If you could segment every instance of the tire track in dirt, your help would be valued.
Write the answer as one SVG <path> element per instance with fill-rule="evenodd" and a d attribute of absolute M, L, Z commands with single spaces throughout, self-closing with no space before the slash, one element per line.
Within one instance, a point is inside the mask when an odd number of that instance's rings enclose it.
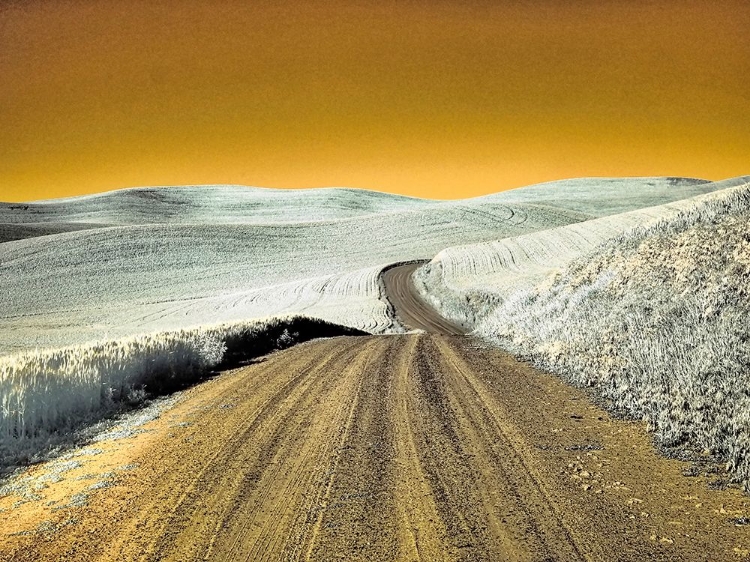
<path fill-rule="evenodd" d="M 408 346 L 395 365 L 395 384 L 391 398 L 393 411 L 391 420 L 395 435 L 397 459 L 393 468 L 396 473 L 393 490 L 396 497 L 400 499 L 395 507 L 398 515 L 399 560 L 427 560 L 442 561 L 451 559 L 444 546 L 444 538 L 447 534 L 427 472 L 422 464 L 418 446 L 420 429 L 414 416 L 415 408 L 419 408 L 413 388 L 413 379 L 411 375 L 411 367 L 419 339 L 411 336 Z"/>
<path fill-rule="evenodd" d="M 529 544 L 529 552 L 544 552 L 551 559 L 556 557 L 563 560 L 588 560 L 592 558 L 584 552 L 584 542 L 576 538 L 566 523 L 560 509 L 537 472 L 528 445 L 508 417 L 495 406 L 486 394 L 477 391 L 477 383 L 472 373 L 444 338 L 434 337 L 430 357 L 439 358 L 441 366 L 435 372 L 445 373 L 448 398 L 462 432 L 461 444 L 467 444 L 474 453 L 475 466 L 481 469 L 475 478 L 482 483 L 482 489 L 497 497 L 495 506 L 503 513 L 502 522 L 509 528 L 523 529 L 523 536 L 515 537 L 516 544 Z M 513 525 L 506 525 L 510 519 L 514 520 Z M 527 552 L 520 559 L 528 558 Z M 491 512 L 491 505 L 486 511 Z"/>
<path fill-rule="evenodd" d="M 422 299 L 411 281 L 411 275 L 422 263 L 410 263 L 389 268 L 383 272 L 382 276 L 385 287 L 386 297 L 394 307 L 397 315 L 405 326 L 423 330 L 429 333 L 464 335 L 467 331 L 462 327 L 437 314 L 433 308 Z"/>
<path fill-rule="evenodd" d="M 45 512 L 42 500 L 23 504 L 1 514 L 26 519 L 30 530 L 49 517 L 54 532 L 10 536 L 0 533 L 0 561 L 216 560 L 221 561 L 414 561 L 735 560 L 750 557 L 750 532 L 732 522 L 750 517 L 750 500 L 737 490 L 708 490 L 708 477 L 682 477 L 686 464 L 657 455 L 641 424 L 612 419 L 582 392 L 497 350 L 485 349 L 469 337 L 454 335 L 457 328 L 435 317 L 423 303 L 410 304 L 407 284 L 400 282 L 404 291 L 399 305 L 418 309 L 413 318 L 428 318 L 418 326 L 434 333 L 338 338 L 308 342 L 219 376 L 186 392 L 174 407 L 112 454 L 111 463 L 136 465 L 118 483 L 91 496 L 87 505 Z"/>
<path fill-rule="evenodd" d="M 308 548 L 306 560 L 392 560 L 396 558 L 398 542 L 395 538 L 394 527 L 395 498 L 392 493 L 392 476 L 389 471 L 394 458 L 393 433 L 387 418 L 392 377 L 391 360 L 399 354 L 404 342 L 399 338 L 379 338 L 379 352 L 371 356 L 367 371 L 362 374 L 359 395 L 353 407 L 345 437 L 340 443 L 336 471 L 331 473 L 327 501 L 321 505 L 316 533 Z"/>
<path fill-rule="evenodd" d="M 323 496 L 325 480 L 320 476 L 335 468 L 335 452 L 336 434 L 349 416 L 351 402 L 356 399 L 359 375 L 375 342 L 371 340 L 355 357 L 345 353 L 337 358 L 339 372 L 319 369 L 319 377 L 305 398 L 290 406 L 280 408 L 281 418 L 268 429 L 270 436 L 260 448 L 261 456 L 270 459 L 266 472 L 254 476 L 254 485 L 235 501 L 235 509 L 225 518 L 226 540 L 216 540 L 213 555 L 222 559 L 235 560 L 299 559 L 302 543 L 312 528 L 310 515 Z"/>
<path fill-rule="evenodd" d="M 227 496 L 230 491 L 234 494 L 230 505 L 244 504 L 239 497 L 244 490 L 239 478 L 245 483 L 272 469 L 273 464 L 272 457 L 280 439 L 280 433 L 286 429 L 289 418 L 295 411 L 310 400 L 310 396 L 320 391 L 315 384 L 314 374 L 327 366 L 333 358 L 333 354 L 316 364 L 303 370 L 285 385 L 253 415 L 245 419 L 250 422 L 244 427 L 239 424 L 214 455 L 204 459 L 205 464 L 190 487 L 183 494 L 167 516 L 160 516 L 169 532 L 159 537 L 152 550 L 158 559 L 168 558 L 171 551 L 185 552 L 180 539 L 189 536 L 193 537 L 205 535 L 213 538 L 217 535 L 203 528 L 188 529 L 205 520 L 205 514 L 200 512 L 200 496 L 206 495 L 211 488 L 216 488 L 215 493 Z M 224 480 L 227 466 L 235 466 L 239 469 L 234 474 L 231 483 Z M 252 448 L 254 458 L 243 459 L 242 452 Z M 223 525 L 230 516 L 233 510 L 220 518 Z M 215 544 L 210 540 L 207 555 Z M 217 486 L 216 481 L 222 482 Z"/>
<path fill-rule="evenodd" d="M 494 514 L 485 512 L 482 491 L 477 488 L 476 474 L 472 466 L 473 450 L 465 447 L 456 414 L 449 403 L 445 379 L 431 355 L 432 347 L 428 337 L 418 337 L 414 356 L 411 363 L 410 392 L 414 406 L 410 410 L 412 427 L 416 428 L 414 439 L 417 448 L 418 460 L 427 477 L 436 507 L 446 531 L 442 542 L 446 559 L 453 560 L 479 559 L 484 560 L 493 559 L 492 553 L 509 544 L 507 537 L 492 521 Z"/>
<path fill-rule="evenodd" d="M 341 357 L 341 350 L 336 350 L 304 368 L 284 385 L 253 413 L 231 425 L 230 436 L 219 441 L 215 454 L 201 455 L 203 466 L 194 477 L 193 482 L 181 495 L 168 514 L 164 514 L 164 505 L 169 505 L 169 499 L 153 512 L 164 529 L 162 533 L 155 533 L 155 540 L 145 553 L 154 559 L 191 559 L 205 557 L 215 545 L 211 539 L 216 537 L 216 528 L 223 525 L 230 517 L 236 505 L 247 505 L 242 496 L 250 482 L 257 481 L 268 471 L 273 471 L 275 450 L 279 447 L 282 432 L 289 429 L 289 418 L 313 400 L 318 399 L 321 392 L 321 374 L 336 357 Z M 130 552 L 126 548 L 113 559 L 135 559 L 145 552 Z M 217 507 L 225 507 L 227 512 L 220 516 L 221 523 L 211 525 L 209 515 L 218 516 Z M 214 500 L 211 505 L 201 500 L 210 495 Z M 200 552 L 204 545 L 209 547 L 209 552 Z M 151 521 L 147 526 L 152 529 L 155 522 Z M 207 541 L 196 540 L 207 536 Z M 110 548 L 111 552 L 117 552 L 117 548 Z M 343 355 L 351 357 L 351 352 Z"/>

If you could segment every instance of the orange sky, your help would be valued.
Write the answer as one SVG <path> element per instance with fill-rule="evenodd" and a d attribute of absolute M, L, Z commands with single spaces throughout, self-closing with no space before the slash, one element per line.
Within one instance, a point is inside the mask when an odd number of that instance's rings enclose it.
<path fill-rule="evenodd" d="M 750 173 L 750 3 L 746 0 L 687 1 L 559 0 L 241 1 L 237 0 L 101 1 L 3 0 L 0 4 L 0 201 L 18 201 L 103 191 L 127 186 L 224 183 L 277 187 L 352 186 L 437 198 L 465 197 L 563 177 L 614 175 L 683 175 L 714 179 Z"/>

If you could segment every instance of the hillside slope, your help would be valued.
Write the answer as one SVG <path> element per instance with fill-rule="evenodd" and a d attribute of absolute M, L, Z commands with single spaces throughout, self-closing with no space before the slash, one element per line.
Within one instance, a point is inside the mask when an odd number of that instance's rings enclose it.
<path fill-rule="evenodd" d="M 724 182 L 711 182 L 699 179 L 678 177 L 624 177 L 622 178 L 578 178 L 549 182 L 501 192 L 487 197 L 494 201 L 509 204 L 521 202 L 576 211 L 595 217 L 599 217 L 621 213 L 636 209 L 658 205 L 715 191 Z"/>
<path fill-rule="evenodd" d="M 750 184 L 692 200 L 692 204 L 681 212 L 642 227 L 634 228 L 605 242 L 533 288 L 509 294 L 498 288 L 500 296 L 484 295 L 485 302 L 491 302 L 476 329 L 477 334 L 562 375 L 576 384 L 594 387 L 615 409 L 648 421 L 661 444 L 705 451 L 727 462 L 729 478 L 749 484 L 750 469 L 750 334 Z"/>
<path fill-rule="evenodd" d="M 447 247 L 510 237 L 570 224 L 623 208 L 636 208 L 655 199 L 666 202 L 717 189 L 722 184 L 664 178 L 592 179 L 562 181 L 468 200 L 435 202 L 351 189 L 277 190 L 224 186 L 135 189 L 63 200 L 1 206 L 0 223 L 25 231 L 85 225 L 87 229 L 0 243 L 0 354 L 27 349 L 67 346 L 102 338 L 119 338 L 150 331 L 171 330 L 282 314 L 301 313 L 377 333 L 394 327 L 377 276 L 382 265 L 412 259 L 428 259 Z"/>
<path fill-rule="evenodd" d="M 167 224 L 180 223 L 272 223 L 322 221 L 354 217 L 383 212 L 421 208 L 431 201 L 371 191 L 341 188 L 296 190 L 256 188 L 230 185 L 208 185 L 202 186 L 150 187 L 126 189 L 92 195 L 17 204 L 0 204 L 0 223 L 16 224 L 70 222 L 81 222 L 118 225 Z"/>
<path fill-rule="evenodd" d="M 381 298 L 377 277 L 380 266 L 397 261 L 430 257 L 446 246 L 538 230 L 578 220 L 578 215 L 557 210 L 468 203 L 460 205 L 429 207 L 423 210 L 381 213 L 362 218 L 292 224 L 162 224 L 111 227 L 40 237 L 0 244 L 0 294 L 6 295 L 0 311 L 0 353 L 12 349 L 69 345 L 94 338 L 104 333 L 116 338 L 151 329 L 169 329 L 284 313 L 302 312 L 355 327 L 381 331 L 392 325 L 384 316 L 385 303 Z M 332 306 L 329 297 L 349 298 L 337 301 L 343 308 Z"/>
<path fill-rule="evenodd" d="M 601 216 L 658 204 L 713 191 L 712 182 L 683 178 L 584 178 L 552 182 L 507 191 L 463 201 L 438 201 L 413 198 L 361 189 L 331 188 L 290 190 L 221 185 L 134 188 L 78 197 L 25 203 L 0 203 L 0 225 L 28 225 L 58 223 L 87 223 L 91 225 L 142 225 L 146 224 L 243 223 L 268 224 L 337 220 L 381 213 L 423 209 L 434 206 L 449 207 L 467 202 L 474 204 L 532 204 L 578 212 L 585 216 Z"/>
<path fill-rule="evenodd" d="M 415 274 L 415 280 L 422 295 L 446 316 L 469 327 L 507 297 L 523 289 L 530 289 L 554 272 L 559 270 L 576 258 L 591 251 L 600 244 L 632 228 L 658 220 L 669 219 L 711 197 L 709 193 L 654 206 L 602 217 L 518 236 L 474 244 L 445 248 Z M 750 177 L 741 177 L 710 184 L 719 192 L 750 181 Z M 581 202 L 571 201 L 573 207 Z M 612 203 L 602 202 L 603 207 Z"/>

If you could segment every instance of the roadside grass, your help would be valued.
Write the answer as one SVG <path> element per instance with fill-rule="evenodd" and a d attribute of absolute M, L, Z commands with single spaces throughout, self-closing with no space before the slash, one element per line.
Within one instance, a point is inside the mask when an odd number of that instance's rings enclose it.
<path fill-rule="evenodd" d="M 615 410 L 648 422 L 659 446 L 687 448 L 726 462 L 727 478 L 750 489 L 750 184 L 702 197 L 693 206 L 672 217 L 636 227 L 606 241 L 533 288 L 520 290 L 502 299 L 488 290 L 458 295 L 448 302 L 453 314 L 473 322 L 476 334 L 580 386 L 592 387 Z"/>
<path fill-rule="evenodd" d="M 140 335 L 120 340 L 98 342 L 59 349 L 28 351 L 0 358 L 0 467 L 29 461 L 42 450 L 58 444 L 78 428 L 123 410 L 138 406 L 151 398 L 184 388 L 206 377 L 214 370 L 235 367 L 248 360 L 313 338 L 365 334 L 361 331 L 302 316 L 289 316 L 246 322 Z"/>
<path fill-rule="evenodd" d="M 427 264 L 416 272 L 413 279 L 417 288 L 424 298 L 450 319 L 467 327 L 474 325 L 504 301 L 519 291 L 531 289 L 546 280 L 552 274 L 565 268 L 577 258 L 590 254 L 602 244 L 634 228 L 675 217 L 712 198 L 714 194 L 747 184 L 750 176 L 743 176 L 713 183 L 715 191 L 690 196 L 685 191 L 682 198 L 674 198 L 654 206 L 647 206 L 548 229 L 466 245 L 452 246 L 442 250 Z M 547 192 L 539 192 L 537 196 L 555 197 L 554 188 Z M 604 195 L 605 200 L 613 195 Z"/>
<path fill-rule="evenodd" d="M 580 385 L 593 387 L 616 408 L 648 422 L 659 444 L 669 447 L 682 446 L 707 452 L 724 461 L 731 480 L 750 485 L 750 187 L 746 186 L 727 191 L 673 218 L 634 229 L 611 240 L 541 286 L 508 299 L 478 325 L 477 332 Z"/>

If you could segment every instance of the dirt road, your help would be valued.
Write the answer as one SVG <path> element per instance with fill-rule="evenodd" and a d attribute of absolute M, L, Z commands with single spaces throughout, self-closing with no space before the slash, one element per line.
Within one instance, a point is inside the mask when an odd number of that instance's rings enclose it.
<path fill-rule="evenodd" d="M 335 560 L 388 561 L 503 560 L 736 560 L 750 556 L 750 531 L 735 524 L 750 515 L 750 502 L 737 490 L 711 490 L 707 484 L 718 476 L 683 477 L 689 464 L 657 456 L 642 425 L 612 419 L 581 392 L 500 352 L 487 349 L 447 328 L 402 289 L 406 268 L 388 276 L 389 290 L 398 310 L 411 309 L 410 321 L 434 333 L 320 340 L 306 343 L 191 389 L 162 417 L 144 426 L 147 431 L 107 447 L 64 474 L 65 493 L 74 496 L 84 474 L 126 464 L 133 468 L 118 474 L 114 485 L 89 493 L 85 501 L 56 510 L 47 505 L 53 486 L 40 490 L 41 499 L 13 507 L 6 497 L 0 505 L 7 523 L 0 541 L 0 560 L 224 560 L 228 561 Z"/>
<path fill-rule="evenodd" d="M 434 309 L 422 299 L 411 281 L 411 275 L 422 263 L 413 263 L 390 268 L 383 273 L 383 279 L 385 283 L 387 297 L 393 306 L 398 317 L 407 327 L 421 329 L 428 333 L 451 335 L 464 335 L 466 330 L 436 313 Z"/>

